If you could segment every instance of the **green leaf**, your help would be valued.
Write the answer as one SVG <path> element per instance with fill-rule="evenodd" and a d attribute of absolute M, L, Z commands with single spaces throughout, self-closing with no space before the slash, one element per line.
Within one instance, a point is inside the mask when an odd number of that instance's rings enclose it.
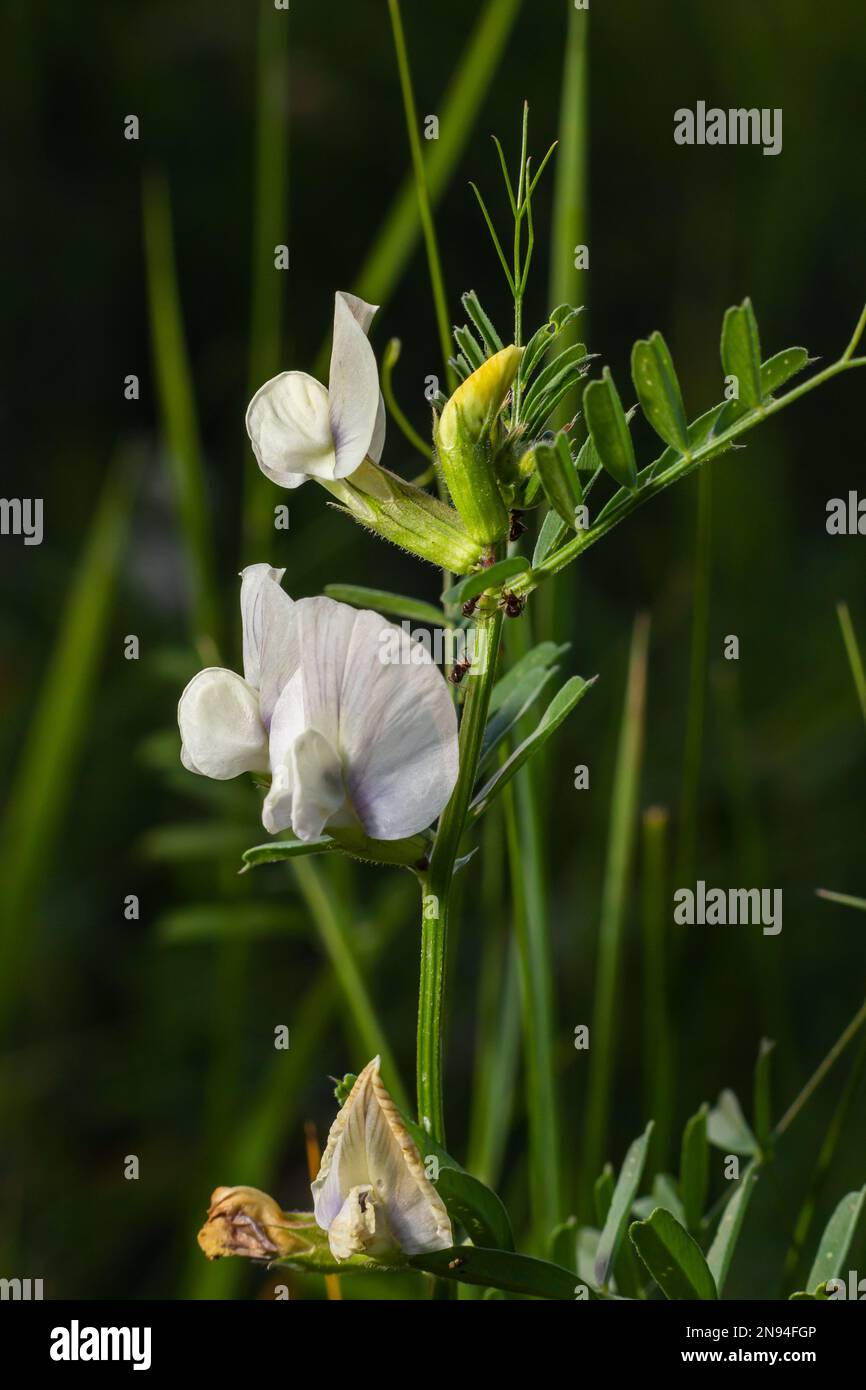
<path fill-rule="evenodd" d="M 497 1194 L 473 1176 L 454 1167 L 440 1167 L 439 1175 L 434 1184 L 452 1219 L 464 1227 L 474 1246 L 512 1251 L 514 1247 L 514 1238 L 508 1213 Z"/>
<path fill-rule="evenodd" d="M 558 658 L 568 650 L 568 645 L 558 646 L 553 643 L 544 643 L 535 648 L 518 661 L 494 690 L 490 705 L 491 714 L 485 729 L 479 763 L 480 770 L 559 671 Z M 535 656 L 541 646 L 545 649 L 542 661 Z M 496 700 L 497 692 L 500 686 L 507 686 Z"/>
<path fill-rule="evenodd" d="M 476 370 L 481 367 L 486 359 L 484 351 L 468 327 L 454 327 L 453 336 L 462 354 L 472 371 Z"/>
<path fill-rule="evenodd" d="M 656 330 L 648 340 L 640 340 L 634 344 L 632 355 L 632 377 L 644 414 L 656 432 L 668 445 L 683 454 L 687 453 L 689 448 L 688 426 L 679 383 L 668 348 L 662 335 Z"/>
<path fill-rule="evenodd" d="M 442 627 L 445 621 L 442 611 L 431 604 L 409 597 L 358 585 L 344 584 L 329 584 L 323 589 L 326 596 L 360 609 L 371 609 L 382 614 L 404 618 L 429 625 Z"/>
<path fill-rule="evenodd" d="M 551 1235 L 549 1243 L 549 1251 L 552 1262 L 576 1271 L 578 1267 L 578 1245 L 579 1229 L 576 1216 L 572 1215 L 554 1229 Z"/>
<path fill-rule="evenodd" d="M 556 643 L 551 640 L 538 643 L 516 661 L 505 674 L 497 680 L 491 693 L 488 710 L 489 717 L 494 716 L 512 697 L 514 693 L 527 679 L 532 680 L 534 673 L 557 667 L 560 660 L 570 649 L 570 643 Z"/>
<path fill-rule="evenodd" d="M 781 351 L 761 365 L 760 374 L 762 396 L 766 398 L 806 367 L 810 360 L 808 351 L 801 347 L 793 347 Z"/>
<path fill-rule="evenodd" d="M 339 848 L 335 840 L 328 837 L 322 837 L 315 840 L 307 841 L 296 840 L 276 841 L 252 847 L 244 851 L 242 855 L 244 866 L 241 872 L 266 864 L 279 862 L 304 856 L 334 851 Z"/>
<path fill-rule="evenodd" d="M 668 1300 L 715 1300 L 718 1296 L 712 1274 L 698 1245 L 669 1212 L 658 1207 L 647 1220 L 633 1223 L 629 1229 L 630 1238 L 647 1269 Z"/>
<path fill-rule="evenodd" d="M 518 747 L 490 779 L 475 797 L 470 808 L 470 814 L 476 818 L 486 810 L 490 802 L 503 788 L 519 770 L 531 755 L 543 745 L 594 684 L 597 676 L 588 681 L 576 675 L 568 680 L 550 704 L 533 732 Z"/>
<path fill-rule="evenodd" d="M 541 564 L 547 557 L 561 542 L 568 528 L 560 518 L 557 512 L 551 509 L 547 511 L 538 534 L 532 557 L 532 568 Z"/>
<path fill-rule="evenodd" d="M 741 305 L 728 308 L 724 319 L 721 346 L 722 365 L 726 376 L 736 377 L 738 384 L 738 400 L 732 403 L 736 408 L 729 412 L 733 417 L 760 406 L 763 398 L 762 394 L 760 342 L 757 324 L 750 299 L 746 298 Z"/>
<path fill-rule="evenodd" d="M 621 486 L 634 489 L 637 483 L 637 472 L 634 451 L 627 420 L 609 368 L 605 367 L 602 378 L 589 383 L 584 393 L 583 406 L 587 426 L 599 459 L 605 468 Z"/>
<path fill-rule="evenodd" d="M 808 1290 L 817 1291 L 818 1286 L 843 1274 L 846 1259 L 866 1200 L 866 1187 L 859 1190 L 848 1193 L 837 1206 L 823 1233 L 806 1285 Z"/>
<path fill-rule="evenodd" d="M 735 1093 L 727 1088 L 720 1095 L 716 1106 L 710 1112 L 707 1123 L 707 1134 L 710 1143 L 726 1152 L 752 1157 L 759 1152 L 759 1145 L 745 1118 Z"/>
<path fill-rule="evenodd" d="M 602 1227 L 607 1219 L 613 1197 L 615 1186 L 615 1178 L 612 1164 L 608 1163 L 594 1183 L 593 1196 L 596 1220 Z"/>
<path fill-rule="evenodd" d="M 527 393 L 524 402 L 524 415 L 543 422 L 550 413 L 548 402 L 555 398 L 564 384 L 572 385 L 584 375 L 592 360 L 584 343 L 576 343 L 553 358 L 539 374 Z"/>
<path fill-rule="evenodd" d="M 485 590 L 499 588 L 518 575 L 529 572 L 528 560 L 520 556 L 513 556 L 497 562 L 488 568 L 475 571 L 447 590 L 442 596 L 443 603 L 454 607 L 459 606 L 481 595 Z"/>
<path fill-rule="evenodd" d="M 705 1104 L 689 1120 L 684 1129 L 681 1148 L 680 1189 L 685 1215 L 685 1224 L 690 1232 L 696 1233 L 700 1227 L 707 1195 L 709 1176 L 709 1149 L 707 1137 L 707 1118 L 709 1107 Z"/>
<path fill-rule="evenodd" d="M 520 1254 L 465 1245 L 414 1257 L 408 1261 L 411 1266 L 442 1278 L 470 1284 L 486 1286 L 540 1298 L 574 1301 L 576 1294 L 577 1276 L 571 1271 L 555 1264 Z M 586 1293 L 591 1301 L 598 1296 L 589 1288 Z"/>
<path fill-rule="evenodd" d="M 521 382 L 525 386 L 530 379 L 536 367 L 557 337 L 579 316 L 583 309 L 564 304 L 553 310 L 548 321 L 533 334 L 528 343 L 521 362 L 520 375 Z"/>
<path fill-rule="evenodd" d="M 536 466 L 548 502 L 567 526 L 576 529 L 575 511 L 582 502 L 582 488 L 570 452 L 566 435 L 560 431 L 554 444 L 539 441 L 534 450 Z"/>
<path fill-rule="evenodd" d="M 600 1238 L 595 1263 L 595 1281 L 600 1288 L 606 1285 L 612 1265 L 616 1258 L 643 1171 L 654 1122 L 650 1121 L 641 1136 L 632 1143 L 627 1153 L 614 1189 Z"/>
<path fill-rule="evenodd" d="M 670 1212 L 680 1224 L 685 1224 L 684 1208 L 678 1192 L 676 1179 L 668 1173 L 659 1173 L 654 1177 L 651 1195 L 638 1199 L 633 1205 L 633 1214 L 641 1219 L 646 1219 L 658 1206 Z"/>
<path fill-rule="evenodd" d="M 502 349 L 504 345 L 491 320 L 483 308 L 475 291 L 470 291 L 462 294 L 462 304 L 482 338 L 488 355 L 493 355 Z"/>
<path fill-rule="evenodd" d="M 753 1160 L 747 1167 L 738 1186 L 729 1199 L 722 1213 L 715 1236 L 707 1256 L 707 1262 L 720 1296 L 723 1290 L 734 1251 L 742 1228 L 745 1215 L 759 1172 L 759 1163 Z"/>
<path fill-rule="evenodd" d="M 772 1040 L 762 1039 L 755 1068 L 754 1081 L 754 1108 L 753 1119 L 757 1140 L 762 1152 L 766 1154 L 772 1149 L 772 1109 L 771 1086 L 771 1067 L 770 1060 L 776 1045 Z"/>

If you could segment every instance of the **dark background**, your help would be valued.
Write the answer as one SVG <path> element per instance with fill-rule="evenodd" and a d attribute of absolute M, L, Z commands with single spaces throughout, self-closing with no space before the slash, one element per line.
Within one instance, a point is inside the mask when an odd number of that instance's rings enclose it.
<path fill-rule="evenodd" d="M 217 1289 L 193 1242 L 210 1187 L 254 1179 L 219 1166 L 249 1121 L 277 1022 L 292 1024 L 320 969 L 321 950 L 296 901 L 291 934 L 244 943 L 170 942 L 166 913 L 244 893 L 275 904 L 294 890 L 280 869 L 252 885 L 235 877 L 239 849 L 264 839 L 249 788 L 201 790 L 175 763 L 174 710 L 181 684 L 200 664 L 188 641 L 188 594 L 154 387 L 141 230 L 141 173 L 161 170 L 171 191 L 181 298 L 204 448 L 227 633 L 238 647 L 237 569 L 256 559 L 287 565 L 286 586 L 295 597 L 350 579 L 436 600 L 437 576 L 327 512 L 315 485 L 291 495 L 291 529 L 266 556 L 241 551 L 238 512 L 251 456 L 242 426 L 248 394 L 257 6 L 217 0 L 3 7 L 3 495 L 45 497 L 45 541 L 38 549 L 4 536 L 0 748 L 4 772 L 13 777 L 106 471 L 119 446 L 137 457 L 137 496 L 108 631 L 74 766 L 26 904 L 2 930 L 21 941 L 0 1052 L 3 1273 L 45 1278 L 50 1294 L 78 1297 L 186 1296 Z M 696 928 L 679 938 L 671 1027 L 678 1044 L 678 1120 L 730 1085 L 747 1100 L 759 1038 L 776 1036 L 778 1103 L 789 1102 L 863 999 L 863 917 L 814 898 L 816 886 L 866 893 L 862 827 L 864 731 L 834 609 L 845 598 L 866 641 L 862 539 L 826 535 L 825 502 L 862 484 L 862 378 L 854 372 L 811 394 L 714 467 L 710 662 L 699 816 L 699 875 L 712 883 L 783 888 L 784 932 L 770 939 L 747 928 Z M 718 337 L 724 308 L 752 294 L 767 354 L 796 342 L 828 362 L 843 350 L 863 302 L 866 11 L 855 0 L 592 1 L 590 51 L 590 262 L 585 333 L 627 391 L 631 342 L 660 327 L 673 351 L 692 416 L 719 399 Z M 610 788 L 630 627 L 638 610 L 652 612 L 647 749 L 640 803 L 679 807 L 687 698 L 697 483 L 694 477 L 638 514 L 558 581 L 557 634 L 573 640 L 570 668 L 603 679 L 558 738 L 545 786 L 568 1152 L 578 1158 L 584 1085 L 569 1036 L 589 1015 Z M 282 365 L 311 367 L 330 325 L 334 289 L 350 288 L 410 162 L 390 27 L 380 0 L 292 0 L 289 24 L 288 202 L 283 229 L 293 267 L 284 278 Z M 491 130 L 515 157 L 521 101 L 528 97 L 536 152 L 556 137 L 567 2 L 536 0 L 522 11 L 436 218 L 451 306 L 471 286 L 503 327 L 509 300 L 467 180 L 477 180 L 502 212 Z M 390 913 L 398 923 L 370 977 L 403 1074 L 413 1068 L 417 938 L 411 882 L 344 864 L 335 871 L 365 940 Z M 773 1297 L 790 1228 L 842 1076 L 817 1098 L 758 1197 L 729 1292 Z M 341 1005 L 287 1084 L 283 1126 L 261 1178 L 289 1206 L 307 1202 L 301 1120 L 311 1116 L 325 1133 L 334 1108 L 327 1078 L 363 1064 Z M 423 247 L 418 245 L 373 331 L 375 349 L 402 338 L 396 391 L 417 428 L 426 429 L 423 378 L 440 364 Z M 437 112 L 478 7 L 443 0 L 402 6 L 420 113 Z M 627 927 L 611 1149 L 615 1163 L 644 1122 L 637 879 Z M 452 1149 L 465 1144 L 481 921 L 469 893 L 454 963 L 447 1102 Z M 673 111 L 702 99 L 709 104 L 784 108 L 784 149 L 776 159 L 753 148 L 680 148 L 673 143 Z M 146 841 L 154 828 L 203 818 L 228 827 L 224 854 L 169 864 Z M 842 1143 L 820 1213 L 862 1180 L 862 1103 Z M 538 255 L 525 317 L 532 328 L 546 315 L 551 179 L 537 198 Z M 501 1189 L 520 1216 L 526 1141 L 520 1102 Z M 410 476 L 417 463 L 394 426 L 383 462 Z M 252 1294 L 262 1277 L 246 1270 L 213 1278 Z M 590 763 L 591 792 L 572 792 L 570 768 Z M 721 660 L 725 634 L 740 636 L 739 665 Z M 126 373 L 141 375 L 141 401 L 122 399 Z M 137 144 L 121 138 L 127 112 L 142 120 Z M 125 634 L 141 637 L 141 660 L 123 660 Z M 123 1180 L 125 1155 L 140 1155 L 140 1181 Z M 141 920 L 124 920 L 123 900 L 140 895 Z M 49 775 L 39 793 L 49 806 L 59 789 Z"/>

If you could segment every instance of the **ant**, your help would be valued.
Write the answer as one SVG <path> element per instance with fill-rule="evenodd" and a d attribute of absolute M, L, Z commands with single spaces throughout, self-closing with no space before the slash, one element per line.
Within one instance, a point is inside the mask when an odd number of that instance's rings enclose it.
<path fill-rule="evenodd" d="M 526 599 L 508 591 L 503 591 L 501 599 L 501 604 L 504 609 L 506 616 L 513 618 L 519 617 L 524 610 Z"/>
<path fill-rule="evenodd" d="M 524 521 L 522 515 L 519 511 L 513 510 L 510 514 L 510 520 L 509 541 L 516 542 L 527 529 L 527 525 Z"/>
<path fill-rule="evenodd" d="M 464 677 L 471 667 L 472 663 L 470 659 L 463 658 L 456 662 L 450 674 L 449 679 L 455 686 L 460 684 Z"/>

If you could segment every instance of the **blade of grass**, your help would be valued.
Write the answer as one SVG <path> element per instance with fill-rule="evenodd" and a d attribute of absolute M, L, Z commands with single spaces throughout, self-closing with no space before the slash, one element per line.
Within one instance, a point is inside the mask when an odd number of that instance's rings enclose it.
<path fill-rule="evenodd" d="M 576 247 L 588 244 L 588 194 L 587 183 L 589 148 L 588 117 L 588 95 L 589 65 L 588 61 L 589 11 L 573 7 L 569 8 L 561 91 L 550 253 L 549 306 L 586 303 L 586 275 L 575 266 Z M 562 423 L 574 414 L 576 401 L 569 399 L 561 407 L 556 423 Z M 563 349 L 577 342 L 577 326 L 571 325 L 563 339 Z"/>
<path fill-rule="evenodd" d="M 670 1024 L 667 857 L 669 815 L 666 807 L 654 806 L 645 810 L 643 818 L 643 941 L 645 990 L 644 995 L 644 1041 L 646 1113 L 652 1115 L 656 1122 L 650 1146 L 649 1174 L 668 1168 L 673 1129 L 674 1085 L 674 1042 Z"/>
<path fill-rule="evenodd" d="M 387 0 L 395 47 L 421 225 L 424 240 L 441 349 L 449 393 L 456 388 L 457 378 L 449 361 L 451 354 L 451 327 L 441 262 L 431 205 L 408 54 L 400 9 L 399 0 Z"/>
<path fill-rule="evenodd" d="M 143 228 L 154 365 L 162 424 L 190 584 L 192 636 L 205 664 L 216 664 L 218 649 L 218 604 L 213 562 L 214 552 L 202 454 L 189 362 L 182 319 L 173 240 L 171 208 L 167 183 L 161 174 L 147 174 L 143 184 Z"/>
<path fill-rule="evenodd" d="M 285 275 L 274 267 L 274 246 L 288 242 L 287 209 L 288 145 L 288 26 L 286 14 L 274 8 L 273 0 L 259 0 L 257 49 L 254 206 L 252 260 L 252 301 L 249 355 L 249 396 L 281 370 L 281 322 L 284 299 Z M 247 447 L 244 454 L 245 464 L 244 540 L 246 557 L 256 559 L 267 552 L 273 524 L 273 487 L 254 463 Z"/>
<path fill-rule="evenodd" d="M 864 721 L 866 723 L 866 673 L 847 603 L 841 601 L 837 606 L 837 612 L 843 639 Z"/>
<path fill-rule="evenodd" d="M 363 1058 L 356 1059 L 360 1067 L 377 1055 L 381 1056 L 385 1082 L 399 1108 L 406 1113 L 411 1113 L 408 1099 L 360 967 L 349 922 L 326 872 L 310 859 L 297 859 L 291 864 L 294 873 L 340 985 L 345 1006 L 353 1019 L 364 1053 Z"/>
<path fill-rule="evenodd" d="M 545 886 L 539 863 L 541 829 L 538 820 L 532 768 L 526 767 L 503 793 L 510 866 L 514 930 L 517 943 L 525 1061 L 526 1102 L 529 1121 L 529 1177 L 534 1249 L 546 1249 L 546 1243 L 561 1218 L 561 1195 L 558 1115 L 553 1052 L 553 995 Z"/>
<path fill-rule="evenodd" d="M 784 1274 L 786 1286 L 803 1287 L 802 1282 L 798 1283 L 798 1274 L 806 1275 L 802 1268 L 805 1245 L 811 1231 L 818 1203 L 825 1186 L 842 1135 L 860 1086 L 866 1064 L 866 1035 L 864 1035 L 857 1052 L 845 1088 L 835 1109 L 821 1146 L 807 1193 L 798 1215 L 789 1249 L 786 1256 Z"/>
<path fill-rule="evenodd" d="M 694 568 L 690 670 L 677 860 L 677 882 L 687 883 L 693 876 L 697 839 L 698 802 L 703 743 L 708 655 L 710 590 L 712 554 L 712 476 L 710 470 L 702 470 L 698 485 L 696 541 Z"/>
<path fill-rule="evenodd" d="M 58 830 L 68 811 L 81 747 L 96 712 L 93 696 L 122 561 L 132 505 L 135 470 L 120 456 L 111 466 L 86 542 L 72 581 L 50 660 L 34 702 L 34 709 L 0 828 L 0 894 L 4 908 L 0 917 L 0 1022 L 26 993 L 25 969 L 28 955 L 34 944 L 34 917 L 40 901 L 40 891 Z"/>
<path fill-rule="evenodd" d="M 497 1187 L 513 1108 L 513 1098 L 519 1054 L 520 1020 L 520 1000 L 517 951 L 513 936 L 506 930 L 503 897 L 504 877 L 502 807 L 494 806 L 483 823 L 481 862 L 481 897 L 484 932 L 479 973 L 475 1058 L 467 1165 L 470 1172 L 490 1187 Z M 500 751 L 500 763 L 507 756 L 504 746 Z"/>
<path fill-rule="evenodd" d="M 449 183 L 457 163 L 474 128 L 476 119 L 520 10 L 521 0 L 487 0 L 458 67 L 439 107 L 440 139 L 432 142 L 425 168 L 430 204 L 434 209 Z M 355 281 L 354 292 L 369 301 L 383 305 L 389 300 L 415 249 L 421 230 L 421 224 L 414 178 L 411 173 L 405 180 L 391 207 L 372 248 Z M 325 342 L 319 354 L 313 374 L 320 376 L 327 370 L 328 346 Z"/>
<path fill-rule="evenodd" d="M 581 1183 L 587 1213 L 592 1210 L 592 1183 L 602 1164 L 606 1148 L 616 1033 L 618 981 L 637 830 L 637 814 L 643 751 L 650 618 L 644 614 L 636 618 L 631 641 L 626 696 L 622 714 L 611 807 L 607 856 L 597 951 L 596 977 L 585 1138 Z"/>

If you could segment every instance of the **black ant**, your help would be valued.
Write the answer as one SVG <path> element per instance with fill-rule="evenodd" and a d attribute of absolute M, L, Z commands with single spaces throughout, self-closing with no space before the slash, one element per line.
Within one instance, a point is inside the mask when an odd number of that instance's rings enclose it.
<path fill-rule="evenodd" d="M 466 657 L 456 662 L 450 674 L 449 679 L 455 686 L 460 684 L 467 673 L 470 669 L 472 664 L 471 660 Z"/>
<path fill-rule="evenodd" d="M 509 540 L 513 542 L 517 541 L 523 533 L 527 531 L 527 526 L 522 517 L 522 514 L 515 510 L 510 513 L 510 521 Z"/>
<path fill-rule="evenodd" d="M 501 601 L 501 603 L 506 615 L 511 618 L 515 618 L 520 616 L 524 610 L 526 599 L 509 591 L 503 591 Z"/>
<path fill-rule="evenodd" d="M 475 597 L 465 602 L 462 606 L 462 613 L 466 618 L 470 617 L 475 613 L 478 603 L 478 597 Z"/>

